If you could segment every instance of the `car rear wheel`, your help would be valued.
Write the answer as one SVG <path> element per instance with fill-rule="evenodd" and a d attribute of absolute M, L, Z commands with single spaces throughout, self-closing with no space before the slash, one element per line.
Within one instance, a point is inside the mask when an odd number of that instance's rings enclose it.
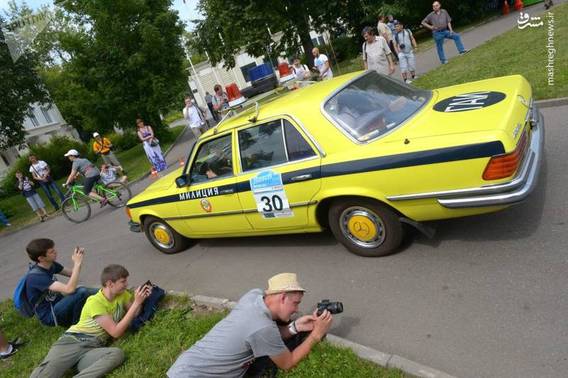
<path fill-rule="evenodd" d="M 333 203 L 328 214 L 330 227 L 336 239 L 340 242 L 352 253 L 366 257 L 379 257 L 394 253 L 401 243 L 403 238 L 403 228 L 396 213 L 386 206 L 378 202 L 366 199 L 350 199 L 346 200 L 339 200 Z"/>
<path fill-rule="evenodd" d="M 190 240 L 182 236 L 173 229 L 163 220 L 155 217 L 149 217 L 144 220 L 144 231 L 148 239 L 154 247 L 164 254 L 173 254 L 178 253 L 186 249 L 190 246 Z"/>

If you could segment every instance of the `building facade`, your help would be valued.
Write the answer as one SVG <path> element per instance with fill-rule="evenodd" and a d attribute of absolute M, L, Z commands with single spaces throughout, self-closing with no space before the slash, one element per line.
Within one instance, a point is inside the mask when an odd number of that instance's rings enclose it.
<path fill-rule="evenodd" d="M 28 146 L 34 144 L 40 144 L 47 143 L 54 136 L 66 136 L 80 140 L 76 130 L 71 126 L 67 124 L 56 105 L 52 103 L 43 105 L 39 104 L 32 104 L 30 107 L 31 115 L 25 118 L 23 126 L 26 132 L 26 142 L 21 145 L 11 147 L 5 150 L 0 151 L 0 178 L 6 174 L 13 163 L 21 156 L 29 152 Z"/>

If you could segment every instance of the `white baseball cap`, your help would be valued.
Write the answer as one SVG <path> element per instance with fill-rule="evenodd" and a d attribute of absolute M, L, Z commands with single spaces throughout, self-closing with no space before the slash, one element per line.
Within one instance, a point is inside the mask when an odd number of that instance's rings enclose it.
<path fill-rule="evenodd" d="M 93 135 L 94 138 L 98 137 L 101 135 L 97 132 L 94 132 Z"/>
<path fill-rule="evenodd" d="M 64 155 L 65 157 L 72 156 L 77 156 L 81 155 L 79 153 L 76 149 L 71 149 Z"/>

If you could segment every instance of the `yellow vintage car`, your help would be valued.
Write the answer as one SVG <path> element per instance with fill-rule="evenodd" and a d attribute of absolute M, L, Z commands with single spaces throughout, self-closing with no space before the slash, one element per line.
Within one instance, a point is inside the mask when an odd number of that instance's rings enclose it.
<path fill-rule="evenodd" d="M 292 92 L 259 107 L 248 109 L 224 121 L 201 136 L 190 152 L 185 166 L 154 183 L 127 203 L 131 230 L 145 233 L 150 242 L 163 253 L 175 253 L 190 247 L 192 239 L 318 232 L 328 228 L 349 251 L 362 256 L 382 256 L 398 250 L 408 224 L 429 234 L 430 228 L 422 222 L 498 211 L 525 199 L 536 185 L 543 156 L 544 122 L 533 101 L 530 84 L 521 76 L 516 75 L 468 83 L 430 91 L 418 89 L 374 72 L 360 72 L 341 76 Z"/>

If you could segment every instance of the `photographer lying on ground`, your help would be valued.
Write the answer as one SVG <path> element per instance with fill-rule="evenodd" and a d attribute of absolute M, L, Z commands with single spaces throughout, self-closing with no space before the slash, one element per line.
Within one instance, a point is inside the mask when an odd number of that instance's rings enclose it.
<path fill-rule="evenodd" d="M 332 323 L 332 314 L 325 310 L 317 317 L 317 311 L 310 315 L 303 316 L 290 323 L 292 315 L 297 312 L 305 290 L 298 283 L 295 273 L 281 273 L 269 279 L 267 290 L 253 289 L 243 296 L 233 310 L 199 341 L 188 350 L 181 354 L 167 373 L 170 378 L 179 377 L 258 377 L 276 370 L 274 364 L 279 368 L 288 370 L 296 366 L 327 333 Z M 277 324 L 282 321 L 285 325 Z"/>
<path fill-rule="evenodd" d="M 102 288 L 94 295 L 88 298 L 83 308 L 79 322 L 68 329 L 53 345 L 45 358 L 33 372 L 30 378 L 53 378 L 62 377 L 68 369 L 75 367 L 80 372 L 76 377 L 101 377 L 110 372 L 122 364 L 124 357 L 123 351 L 115 347 L 104 347 L 110 339 L 122 337 L 143 307 L 143 303 L 152 293 L 152 283 L 147 283 L 137 288 L 133 295 L 127 291 L 129 273 L 122 265 L 110 265 L 103 269 L 101 276 Z"/>

